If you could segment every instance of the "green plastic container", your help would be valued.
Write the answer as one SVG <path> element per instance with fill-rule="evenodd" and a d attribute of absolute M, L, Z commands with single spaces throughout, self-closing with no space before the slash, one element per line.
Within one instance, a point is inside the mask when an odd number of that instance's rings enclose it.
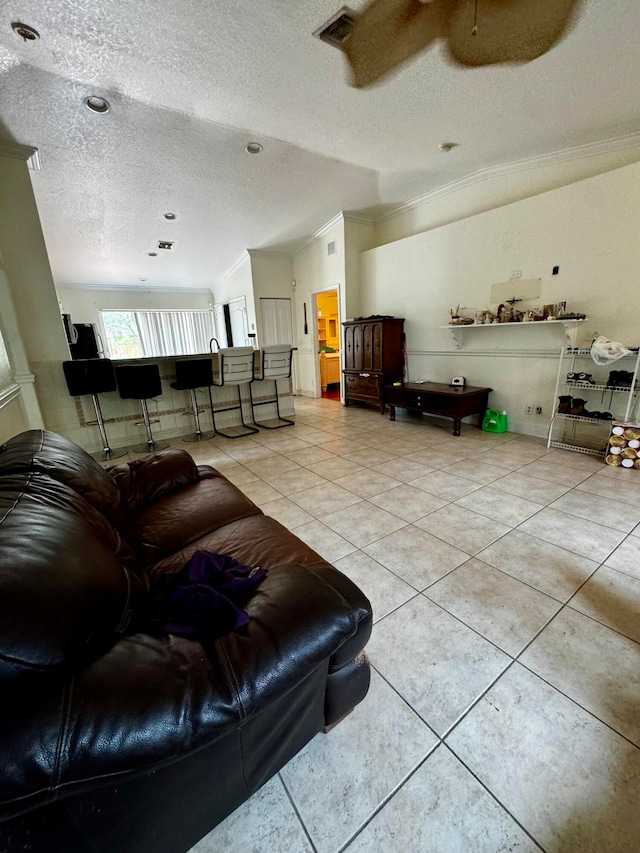
<path fill-rule="evenodd" d="M 508 429 L 508 419 L 506 411 L 500 412 L 496 410 L 487 409 L 486 413 L 483 420 L 482 427 L 484 431 L 495 433 L 505 433 Z"/>

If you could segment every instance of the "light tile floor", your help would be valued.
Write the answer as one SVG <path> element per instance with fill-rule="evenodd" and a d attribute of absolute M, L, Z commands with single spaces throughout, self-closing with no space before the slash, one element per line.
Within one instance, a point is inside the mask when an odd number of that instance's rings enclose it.
<path fill-rule="evenodd" d="M 450 422 L 406 417 L 392 423 L 372 409 L 343 407 L 333 401 L 296 398 L 296 426 L 234 441 L 218 437 L 201 445 L 183 445 L 199 462 L 214 464 L 261 506 L 354 580 L 372 600 L 375 616 L 374 634 L 367 648 L 373 669 L 371 689 L 365 701 L 329 735 L 320 734 L 250 800 L 195 846 L 192 853 L 414 853 L 466 853 L 533 850 L 638 853 L 640 844 L 640 473 L 608 469 L 593 457 L 545 448 L 543 442 L 511 434 L 495 436 L 466 425 L 460 438 L 450 435 Z"/>

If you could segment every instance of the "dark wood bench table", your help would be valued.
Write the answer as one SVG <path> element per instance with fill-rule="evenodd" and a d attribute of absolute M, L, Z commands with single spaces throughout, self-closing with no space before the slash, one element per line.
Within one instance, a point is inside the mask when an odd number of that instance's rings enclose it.
<path fill-rule="evenodd" d="M 417 411 L 451 417 L 454 423 L 453 436 L 459 436 L 462 418 L 468 415 L 477 414 L 483 416 L 488 406 L 488 396 L 492 389 L 487 387 L 457 386 L 453 387 L 443 383 L 426 382 L 422 383 L 406 383 L 400 386 L 385 386 L 385 403 L 390 407 L 390 420 L 395 420 L 395 411 L 397 407 Z"/>

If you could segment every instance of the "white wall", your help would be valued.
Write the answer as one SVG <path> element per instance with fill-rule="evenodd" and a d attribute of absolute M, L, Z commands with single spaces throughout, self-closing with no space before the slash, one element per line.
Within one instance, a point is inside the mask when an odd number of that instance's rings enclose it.
<path fill-rule="evenodd" d="M 22 408 L 20 398 L 20 388 L 14 381 L 12 368 L 2 333 L 2 329 L 0 327 L 0 442 L 4 442 L 13 435 L 27 428 L 27 424 Z"/>
<path fill-rule="evenodd" d="M 247 252 L 228 274 L 214 285 L 214 302 L 225 304 L 234 299 L 244 296 L 246 301 L 247 319 L 249 332 L 256 332 L 257 325 L 256 312 L 251 264 L 251 258 Z"/>
<path fill-rule="evenodd" d="M 119 310 L 123 311 L 146 310 L 212 310 L 213 298 L 212 292 L 204 289 L 196 290 L 181 289 L 177 290 L 134 287 L 109 289 L 93 285 L 57 286 L 57 290 L 60 306 L 60 312 L 70 314 L 74 323 L 95 323 L 100 334 L 104 336 L 99 310 Z"/>
<path fill-rule="evenodd" d="M 2 261 L 0 272 L 0 303 L 2 333 L 12 366 L 14 382 L 20 386 L 20 396 L 27 425 L 33 429 L 48 424 L 45 396 L 50 391 L 54 373 L 59 380 L 62 376 L 61 361 L 70 356 L 60 315 L 52 276 L 26 160 L 33 150 L 0 142 L 0 254 Z"/>
<path fill-rule="evenodd" d="M 361 303 L 362 299 L 361 292 L 360 257 L 361 253 L 377 245 L 374 224 L 370 223 L 358 222 L 345 218 L 344 224 L 345 244 L 345 283 L 346 305 L 344 319 L 357 317 L 361 315 Z"/>
<path fill-rule="evenodd" d="M 260 304 L 260 298 L 287 298 L 292 300 L 292 312 L 294 299 L 294 288 L 292 288 L 293 272 L 293 262 L 290 254 L 249 250 L 256 315 L 256 324 L 259 344 L 263 343 L 262 318 Z"/>
<path fill-rule="evenodd" d="M 406 208 L 376 223 L 375 232 L 376 245 L 381 245 L 517 201 L 640 161 L 640 146 L 636 144 L 602 152 L 598 146 L 586 146 L 582 148 L 486 170 L 463 179 L 419 199 L 407 203 Z M 455 148 L 453 153 L 442 156 L 455 158 Z"/>
<path fill-rule="evenodd" d="M 544 434 L 552 404 L 557 353 L 565 342 L 559 327 L 521 326 L 464 332 L 464 348 L 457 354 L 448 331 L 438 328 L 448 322 L 449 308 L 460 303 L 475 309 L 488 306 L 491 285 L 508 279 L 512 270 L 522 270 L 522 278 L 542 278 L 541 304 L 566 300 L 569 310 L 583 311 L 590 319 L 580 327 L 581 339 L 588 344 L 596 332 L 632 345 L 640 344 L 640 329 L 637 297 L 640 268 L 640 164 L 636 163 L 364 252 L 361 257 L 362 313 L 388 313 L 405 317 L 410 379 L 448 380 L 452 375 L 463 374 L 470 384 L 493 386 L 492 406 L 507 409 L 514 429 L 534 434 Z M 524 416 L 524 403 L 541 401 L 546 411 L 539 417 Z M 560 275 L 552 277 L 552 266 L 560 265 Z"/>
<path fill-rule="evenodd" d="M 181 289 L 177 290 L 140 288 L 138 287 L 110 289 L 89 285 L 79 286 L 58 286 L 57 291 L 60 302 L 60 311 L 71 314 L 73 322 L 86 323 L 98 323 L 100 310 L 205 310 L 211 307 L 213 297 L 211 291 Z"/>

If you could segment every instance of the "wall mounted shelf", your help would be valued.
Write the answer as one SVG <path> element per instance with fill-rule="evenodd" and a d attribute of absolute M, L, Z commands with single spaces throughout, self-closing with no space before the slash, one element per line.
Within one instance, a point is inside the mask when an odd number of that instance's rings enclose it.
<path fill-rule="evenodd" d="M 588 321 L 575 319 L 569 320 L 561 320 L 557 320 L 505 323 L 479 324 L 457 325 L 448 325 L 440 326 L 440 328 L 449 330 L 453 337 L 456 349 L 462 349 L 463 333 L 471 330 L 504 329 L 509 328 L 514 329 L 518 329 L 530 327 L 536 328 L 559 325 L 563 326 L 566 339 L 568 346 L 575 346 L 578 324 Z"/>

